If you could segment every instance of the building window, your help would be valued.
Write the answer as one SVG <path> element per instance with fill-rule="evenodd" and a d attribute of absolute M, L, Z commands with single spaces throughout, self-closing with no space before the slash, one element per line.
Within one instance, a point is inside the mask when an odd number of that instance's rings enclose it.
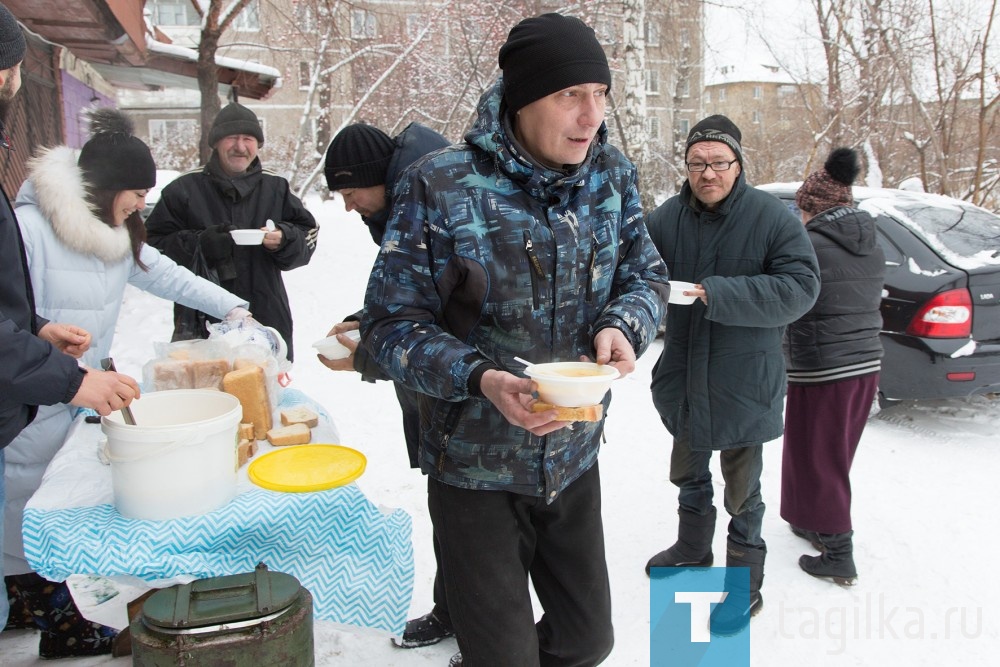
<path fill-rule="evenodd" d="M 678 129 L 678 133 L 680 137 L 685 138 L 687 137 L 690 131 L 690 121 L 686 119 L 680 119 L 677 121 Z"/>
<path fill-rule="evenodd" d="M 723 103 L 726 99 L 726 90 L 723 86 L 722 88 L 719 88 L 718 95 L 718 101 Z"/>
<path fill-rule="evenodd" d="M 427 23 L 424 16 L 420 14 L 408 14 L 406 17 L 406 37 L 410 40 L 416 39 Z"/>
<path fill-rule="evenodd" d="M 310 4 L 306 2 L 296 2 L 295 11 L 295 18 L 299 28 L 302 33 L 315 33 L 318 29 L 315 8 Z"/>
<path fill-rule="evenodd" d="M 793 85 L 784 84 L 779 86 L 777 92 L 779 97 L 787 97 L 795 94 L 797 88 Z"/>
<path fill-rule="evenodd" d="M 763 97 L 762 88 L 761 86 L 753 86 L 752 93 L 753 99 L 760 99 Z"/>
<path fill-rule="evenodd" d="M 307 61 L 299 61 L 299 89 L 304 90 L 308 89 L 312 81 L 311 63 Z"/>
<path fill-rule="evenodd" d="M 647 21 L 644 26 L 644 34 L 645 42 L 647 47 L 658 47 L 660 44 L 660 31 L 659 24 L 654 21 Z"/>
<path fill-rule="evenodd" d="M 646 118 L 646 130 L 648 138 L 655 141 L 660 139 L 660 118 L 655 116 L 651 116 Z"/>
<path fill-rule="evenodd" d="M 762 119 L 762 115 L 760 111 L 753 111 L 752 114 L 752 122 L 756 124 L 757 124 L 761 123 Z"/>
<path fill-rule="evenodd" d="M 677 89 L 677 98 L 686 98 L 690 97 L 690 81 L 685 77 L 678 82 Z"/>
<path fill-rule="evenodd" d="M 151 5 L 153 24 L 164 26 L 191 26 L 200 24 L 200 20 L 197 14 L 193 9 L 189 1 L 175 0 L 152 0 Z"/>
<path fill-rule="evenodd" d="M 352 10 L 351 17 L 352 17 L 351 26 L 351 37 L 357 39 L 370 39 L 376 37 L 376 17 L 374 13 L 363 10 Z"/>
<path fill-rule="evenodd" d="M 150 139 L 176 143 L 179 137 L 197 136 L 198 129 L 198 125 L 196 121 L 192 119 L 150 119 L 148 123 Z"/>
<path fill-rule="evenodd" d="M 648 95 L 659 95 L 659 71 L 655 70 L 645 70 L 645 90 Z"/>
<path fill-rule="evenodd" d="M 259 4 L 258 0 L 251 0 L 236 17 L 232 24 L 235 30 L 240 31 L 260 31 L 260 21 Z"/>
<path fill-rule="evenodd" d="M 706 89 L 705 94 L 705 98 L 704 100 L 706 104 L 711 103 L 712 97 L 711 90 Z"/>
<path fill-rule="evenodd" d="M 678 37 L 682 49 L 686 49 L 690 48 L 690 40 L 689 31 L 686 29 L 680 29 Z"/>

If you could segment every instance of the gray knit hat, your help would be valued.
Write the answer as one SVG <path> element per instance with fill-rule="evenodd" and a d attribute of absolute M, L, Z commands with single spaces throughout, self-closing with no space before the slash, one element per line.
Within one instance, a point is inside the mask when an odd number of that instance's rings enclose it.
<path fill-rule="evenodd" d="M 262 147 L 264 143 L 264 135 L 258 119 L 252 110 L 237 103 L 233 102 L 224 107 L 216 116 L 210 130 L 208 140 L 209 146 L 214 147 L 219 140 L 227 136 L 236 135 L 246 135 L 255 137 Z"/>
<path fill-rule="evenodd" d="M 23 61 L 26 51 L 26 41 L 17 20 L 5 6 L 0 3 L 0 71 L 9 69 Z"/>

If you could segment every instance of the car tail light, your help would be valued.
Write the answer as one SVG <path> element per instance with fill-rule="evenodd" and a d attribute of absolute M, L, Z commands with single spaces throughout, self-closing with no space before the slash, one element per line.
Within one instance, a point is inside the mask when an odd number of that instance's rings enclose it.
<path fill-rule="evenodd" d="M 907 334 L 928 338 L 966 338 L 971 335 L 972 323 L 972 302 L 968 290 L 963 288 L 939 293 L 922 306 L 907 328 Z"/>

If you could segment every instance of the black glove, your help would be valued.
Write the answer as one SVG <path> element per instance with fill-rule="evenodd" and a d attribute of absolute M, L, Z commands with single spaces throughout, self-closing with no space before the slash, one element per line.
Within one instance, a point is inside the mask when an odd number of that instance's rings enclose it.
<path fill-rule="evenodd" d="M 228 281 L 236 278 L 236 271 L 233 259 L 233 250 L 235 243 L 229 231 L 236 228 L 231 225 L 217 225 L 206 228 L 199 237 L 199 243 L 202 254 L 209 266 L 216 269 L 221 281 Z"/>

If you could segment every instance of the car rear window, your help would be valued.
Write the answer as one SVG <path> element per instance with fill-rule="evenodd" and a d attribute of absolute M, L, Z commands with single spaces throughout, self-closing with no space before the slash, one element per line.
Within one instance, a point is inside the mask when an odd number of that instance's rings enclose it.
<path fill-rule="evenodd" d="M 876 213 L 883 212 L 893 216 L 909 226 L 954 265 L 967 268 L 989 264 L 1000 264 L 1000 217 L 974 206 L 961 204 L 949 199 L 933 197 L 933 199 L 873 198 L 866 199 L 859 204 L 860 208 Z"/>

